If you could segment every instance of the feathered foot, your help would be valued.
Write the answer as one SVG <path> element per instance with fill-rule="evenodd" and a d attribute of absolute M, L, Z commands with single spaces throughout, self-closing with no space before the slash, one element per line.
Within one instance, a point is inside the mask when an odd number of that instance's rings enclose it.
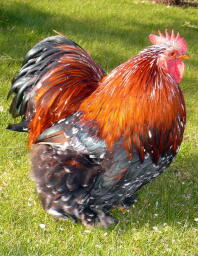
<path fill-rule="evenodd" d="M 44 209 L 50 214 L 57 218 L 60 218 L 65 220 L 69 218 L 76 222 L 80 221 L 84 226 L 89 226 L 89 227 L 93 226 L 98 227 L 107 227 L 113 224 L 116 224 L 117 222 L 115 219 L 101 209 L 90 209 L 88 205 L 87 208 L 83 208 L 82 205 L 78 204 L 75 198 L 70 195 L 66 196 L 66 195 L 59 196 L 57 197 L 56 195 L 42 192 L 39 195 Z"/>
<path fill-rule="evenodd" d="M 106 213 L 105 213 L 101 210 L 94 210 L 94 211 L 90 209 L 87 209 L 83 211 L 83 212 L 80 216 L 81 221 L 83 225 L 88 226 L 106 227 L 117 223 L 117 221 L 112 217 Z"/>
<path fill-rule="evenodd" d="M 47 212 L 55 217 L 57 217 L 65 220 L 69 218 L 76 222 L 80 221 L 84 226 L 89 226 L 89 227 L 93 226 L 98 227 L 107 227 L 110 225 L 115 224 L 117 223 L 115 219 L 103 211 L 101 210 L 95 210 L 89 209 L 91 208 L 82 209 L 80 205 L 77 204 L 75 200 L 61 201 L 63 200 L 58 199 L 58 200 L 50 198 L 52 199 L 50 203 L 45 200 L 49 200 L 50 196 L 41 198 L 43 197 L 40 194 L 40 198 L 42 202 L 44 208 Z M 48 205 L 46 204 L 49 203 Z"/>

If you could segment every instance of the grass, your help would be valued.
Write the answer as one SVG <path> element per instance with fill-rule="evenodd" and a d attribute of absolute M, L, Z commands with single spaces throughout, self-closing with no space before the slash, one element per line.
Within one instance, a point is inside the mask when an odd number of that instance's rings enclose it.
<path fill-rule="evenodd" d="M 153 4 L 149 2 L 134 0 L 80 0 L 64 1 L 36 0 L 32 1 L 24 0 L 1 0 L 0 11 L 0 104 L 0 130 L 1 134 L 0 151 L 0 256 L 27 256 L 67 256 L 71 255 L 76 256 L 90 255 L 108 256 L 112 255 L 117 256 L 131 255 L 144 256 L 158 256 L 165 255 L 192 256 L 197 255 L 198 241 L 198 224 L 195 220 L 198 216 L 197 194 L 198 144 L 198 49 L 197 45 L 198 35 L 198 29 L 197 10 L 189 8 L 185 9 Z M 107 229 L 88 229 L 80 225 L 74 224 L 70 221 L 55 220 L 43 211 L 35 193 L 34 185 L 29 176 L 29 165 L 25 134 L 16 134 L 5 130 L 6 125 L 13 121 L 8 112 L 9 101 L 5 99 L 10 86 L 10 81 L 20 67 L 23 56 L 35 43 L 44 38 L 53 34 L 52 30 L 56 29 L 77 42 L 90 53 L 93 57 L 105 70 L 109 71 L 135 54 L 149 44 L 147 37 L 149 33 L 165 28 L 174 29 L 180 32 L 188 42 L 191 59 L 187 64 L 185 77 L 181 85 L 187 105 L 188 120 L 183 143 L 180 152 L 172 165 L 163 175 L 142 189 L 139 194 L 139 200 L 126 215 L 114 209 L 113 214 L 120 221 L 117 225 Z"/>

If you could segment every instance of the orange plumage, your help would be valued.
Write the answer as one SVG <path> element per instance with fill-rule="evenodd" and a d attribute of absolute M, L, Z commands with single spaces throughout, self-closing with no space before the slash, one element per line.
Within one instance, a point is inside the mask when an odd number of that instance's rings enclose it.
<path fill-rule="evenodd" d="M 50 37 L 37 44 L 27 55 L 23 66 L 19 74 L 15 77 L 10 93 L 16 93 L 9 110 L 14 116 L 22 115 L 23 119 L 20 124 L 10 125 L 9 129 L 21 131 L 29 129 L 29 143 L 31 150 L 32 170 L 43 206 L 49 213 L 62 218 L 71 217 L 75 220 L 80 219 L 84 225 L 99 225 L 106 226 L 111 224 L 115 221 L 107 214 L 113 206 L 128 207 L 133 203 L 137 191 L 143 186 L 159 175 L 171 162 L 177 153 L 182 140 L 186 121 L 186 115 L 184 99 L 178 84 L 182 79 L 184 71 L 184 64 L 182 60 L 188 58 L 186 42 L 179 34 L 175 35 L 174 30 L 170 35 L 166 29 L 164 36 L 160 31 L 158 35 L 150 34 L 149 39 L 153 45 L 146 48 L 137 55 L 119 66 L 107 75 L 82 48 L 72 41 L 62 36 Z"/>
<path fill-rule="evenodd" d="M 99 87 L 88 97 L 81 104 L 80 109 L 84 114 L 83 118 L 86 120 L 96 120 L 100 128 L 100 134 L 111 149 L 115 142 L 122 136 L 124 140 L 125 147 L 127 148 L 128 152 L 132 152 L 132 146 L 137 149 L 142 160 L 144 159 L 144 141 L 140 138 L 144 135 L 149 136 L 149 132 L 159 130 L 157 137 L 153 136 L 152 139 L 153 148 L 146 147 L 146 151 L 153 155 L 153 159 L 157 162 L 160 155 L 164 153 L 172 145 L 175 153 L 178 146 L 181 142 L 181 137 L 184 131 L 178 128 L 178 122 L 181 120 L 175 120 L 176 115 L 181 116 L 182 122 L 185 123 L 185 117 L 184 100 L 181 92 L 177 84 L 171 84 L 166 79 L 166 75 L 154 65 L 150 67 L 149 63 L 153 62 L 153 57 L 147 58 L 139 61 L 142 55 L 135 59 L 131 59 L 114 70 L 100 82 Z M 161 81 L 161 88 L 153 87 L 154 81 Z M 134 70 L 134 66 L 139 62 L 139 67 Z M 111 95 L 111 101 L 109 101 L 109 95 Z M 168 120 L 167 113 L 170 113 Z M 168 137 L 165 133 L 169 133 Z"/>
<path fill-rule="evenodd" d="M 36 111 L 30 123 L 29 145 L 31 145 L 43 131 L 61 119 L 66 117 L 76 112 L 79 108 L 80 103 L 94 91 L 97 86 L 98 80 L 105 74 L 103 70 L 96 66 L 89 55 L 82 49 L 72 46 L 59 46 L 58 48 L 62 51 L 68 52 L 58 60 L 58 65 L 51 70 L 50 73 L 46 73 L 37 84 L 34 89 L 35 91 L 35 97 L 34 102 Z M 67 70 L 64 65 L 66 62 L 69 67 Z M 80 57 L 80 61 L 76 61 L 76 56 Z M 88 61 L 91 66 L 91 69 L 87 64 Z"/>

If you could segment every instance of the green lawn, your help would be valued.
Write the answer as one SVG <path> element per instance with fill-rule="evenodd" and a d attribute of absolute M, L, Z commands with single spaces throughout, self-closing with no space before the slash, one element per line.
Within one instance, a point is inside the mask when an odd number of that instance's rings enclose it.
<path fill-rule="evenodd" d="M 134 0 L 41 0 L 1 0 L 0 7 L 0 129 L 1 136 L 0 148 L 0 256 L 14 255 L 35 256 L 89 256 L 93 255 L 116 256 L 130 255 L 145 256 L 157 256 L 166 255 L 191 256 L 198 255 L 198 207 L 197 200 L 198 178 L 197 174 L 198 166 L 198 28 L 198 11 L 194 9 L 184 9 L 153 4 L 150 2 Z M 36 194 L 34 184 L 31 180 L 29 172 L 30 167 L 26 145 L 26 134 L 18 134 L 5 130 L 6 125 L 14 120 L 8 115 L 9 102 L 5 99 L 10 86 L 10 81 L 20 67 L 23 56 L 35 43 L 44 38 L 53 34 L 52 30 L 56 29 L 75 41 L 88 51 L 93 57 L 105 70 L 109 71 L 132 56 L 149 44 L 147 37 L 149 33 L 153 33 L 164 28 L 174 29 L 187 39 L 191 59 L 187 63 L 186 75 L 181 85 L 186 101 L 188 117 L 186 130 L 181 150 L 171 167 L 159 178 L 142 189 L 139 194 L 138 202 L 125 214 L 114 209 L 113 214 L 120 221 L 117 225 L 107 229 L 92 228 L 88 229 L 78 224 L 74 224 L 70 221 L 65 221 L 56 220 L 43 211 Z"/>

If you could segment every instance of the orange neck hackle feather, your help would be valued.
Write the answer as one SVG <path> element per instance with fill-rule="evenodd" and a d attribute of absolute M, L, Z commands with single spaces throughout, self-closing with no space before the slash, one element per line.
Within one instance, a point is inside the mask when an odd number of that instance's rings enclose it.
<path fill-rule="evenodd" d="M 154 162 L 158 161 L 160 156 L 171 149 L 176 153 L 181 142 L 186 120 L 185 107 L 183 96 L 178 86 L 169 74 L 164 73 L 164 71 L 157 66 L 157 57 L 153 53 L 153 49 L 161 51 L 161 48 L 150 47 L 150 51 L 141 53 L 134 58 L 130 59 L 113 70 L 110 74 L 103 78 L 98 87 L 89 97 L 84 100 L 79 109 L 83 114 L 83 121 L 96 120 L 99 127 L 99 134 L 105 141 L 110 149 L 113 149 L 114 144 L 121 139 L 129 154 L 136 150 L 142 162 L 147 153 L 150 154 Z"/>

